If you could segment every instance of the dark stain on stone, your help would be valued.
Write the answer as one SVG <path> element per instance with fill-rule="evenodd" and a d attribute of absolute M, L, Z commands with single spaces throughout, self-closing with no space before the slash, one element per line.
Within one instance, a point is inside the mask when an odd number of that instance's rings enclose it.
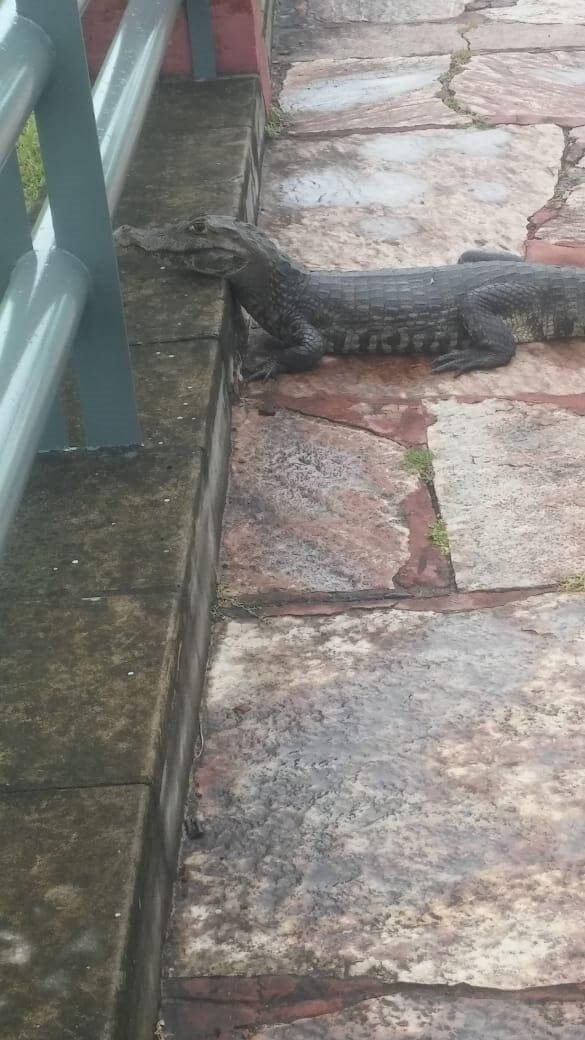
<path fill-rule="evenodd" d="M 163 1019 L 166 1028 L 176 1040 L 226 1040 L 238 1029 L 290 1023 L 298 1020 L 333 1014 L 351 1006 L 376 997 L 399 995 L 424 1001 L 440 998 L 455 1001 L 459 999 L 492 1000 L 513 1003 L 581 1003 L 585 998 L 585 982 L 580 982 L 513 990 L 475 986 L 462 983 L 453 985 L 387 982 L 368 977 L 359 977 L 339 979 L 328 977 L 302 977 L 284 976 L 175 978 L 166 980 L 164 987 Z"/>
<path fill-rule="evenodd" d="M 443 591 L 452 589 L 452 579 L 450 563 L 447 557 L 441 554 L 429 537 L 429 529 L 436 517 L 429 488 L 425 484 L 421 485 L 405 499 L 403 506 L 409 530 L 409 541 L 410 555 L 407 563 L 402 566 L 395 576 L 395 581 L 398 586 L 409 590 L 416 591 L 431 588 Z"/>
<path fill-rule="evenodd" d="M 212 1038 L 227 1037 L 237 1028 L 284 1023 L 333 1013 L 370 998 L 384 995 L 388 987 L 379 980 L 364 977 L 343 979 L 284 976 L 259 976 L 254 978 L 232 977 L 208 977 L 168 980 L 165 984 L 166 1003 L 163 1009 L 164 1025 L 177 1040 L 208 1040 Z"/>
<path fill-rule="evenodd" d="M 361 598 L 307 598 L 263 605 L 263 617 L 286 616 L 333 616 L 346 613 L 369 610 L 403 610 L 420 612 L 425 611 L 436 613 L 464 612 L 490 608 L 518 602 L 553 591 L 553 586 L 525 589 L 515 589 L 491 591 L 451 592 L 434 594 L 423 591 L 417 595 L 411 595 L 407 592 L 397 593 L 384 597 L 374 590 L 370 595 L 361 594 Z M 240 611 L 236 616 L 236 612 L 230 612 L 230 616 L 245 617 L 244 611 Z"/>
<path fill-rule="evenodd" d="M 422 403 L 417 401 L 389 401 L 381 396 L 372 397 L 347 394 L 317 394 L 305 397 L 289 395 L 277 389 L 271 392 L 272 406 L 360 429 L 409 447 L 426 445 L 426 431 L 437 419 L 427 411 Z"/>

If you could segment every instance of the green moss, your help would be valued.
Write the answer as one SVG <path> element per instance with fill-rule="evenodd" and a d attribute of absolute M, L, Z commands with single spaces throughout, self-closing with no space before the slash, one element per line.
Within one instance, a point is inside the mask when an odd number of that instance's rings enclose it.
<path fill-rule="evenodd" d="M 568 577 L 561 583 L 560 587 L 563 592 L 585 592 L 585 574 L 576 574 Z"/>
<path fill-rule="evenodd" d="M 216 587 L 214 600 L 211 610 L 211 616 L 213 621 L 218 622 L 226 618 L 231 610 L 237 610 L 242 611 L 260 621 L 265 619 L 262 609 L 258 605 L 241 601 L 238 597 L 230 596 L 228 587 L 223 582 L 217 582 Z"/>
<path fill-rule="evenodd" d="M 426 482 L 430 482 L 433 478 L 432 453 L 428 448 L 411 448 L 405 454 L 403 462 L 404 467 L 408 472 L 416 474 L 420 479 Z"/>
<path fill-rule="evenodd" d="M 429 536 L 431 541 L 442 555 L 448 556 L 450 551 L 449 539 L 445 523 L 440 517 L 429 526 Z"/>
<path fill-rule="evenodd" d="M 458 102 L 456 98 L 452 83 L 455 76 L 459 74 L 471 59 L 471 50 L 468 48 L 452 53 L 449 68 L 444 74 L 439 77 L 439 81 L 441 84 L 441 90 L 439 94 L 445 105 L 453 110 L 462 114 L 470 115 Z"/>
<path fill-rule="evenodd" d="M 27 208 L 31 209 L 43 194 L 45 186 L 44 170 L 40 150 L 36 125 L 34 118 L 32 115 L 26 124 L 17 144 L 17 152 Z"/>
<path fill-rule="evenodd" d="M 284 127 L 284 117 L 282 111 L 278 105 L 273 105 L 266 121 L 265 128 L 266 136 L 272 139 L 276 139 L 282 134 Z"/>

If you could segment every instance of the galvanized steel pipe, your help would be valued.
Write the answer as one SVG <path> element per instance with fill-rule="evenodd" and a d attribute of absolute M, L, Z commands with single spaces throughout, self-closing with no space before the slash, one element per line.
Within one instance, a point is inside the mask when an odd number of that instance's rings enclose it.
<path fill-rule="evenodd" d="M 140 134 L 153 90 L 157 80 L 167 44 L 182 0 L 129 0 L 117 34 L 106 57 L 93 91 L 94 106 L 110 212 L 114 211 L 120 197 L 135 145 Z"/>
<path fill-rule="evenodd" d="M 2 508 L 0 512 L 0 547 L 4 541 L 19 504 L 46 420 L 58 389 L 70 348 L 82 316 L 89 290 L 89 277 L 83 265 L 68 253 L 56 249 L 43 261 L 33 252 L 26 253 L 15 266 L 6 295 L 0 305 L 0 445 L 0 487 L 2 491 Z"/>
<path fill-rule="evenodd" d="M 158 76 L 168 41 L 182 0 L 130 0 L 94 86 L 93 99 L 109 209 L 113 213 L 123 190 L 124 182 Z M 45 203 L 35 226 L 34 249 L 49 250 L 55 245 L 50 211 Z"/>
<path fill-rule="evenodd" d="M 15 15 L 0 38 L 0 170 L 14 149 L 19 135 L 49 77 L 55 56 L 53 45 L 43 30 L 29 19 Z"/>

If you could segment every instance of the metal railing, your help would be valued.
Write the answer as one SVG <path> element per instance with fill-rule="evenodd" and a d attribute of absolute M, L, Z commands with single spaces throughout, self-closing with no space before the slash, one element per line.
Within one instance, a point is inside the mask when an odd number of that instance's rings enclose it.
<path fill-rule="evenodd" d="M 20 501 L 36 450 L 70 448 L 66 423 L 57 396 L 69 354 L 77 383 L 86 447 L 137 445 L 141 442 L 110 216 L 119 200 L 134 146 L 139 136 L 181 0 L 130 0 L 95 84 L 92 96 L 80 18 L 90 0 L 0 0 L 0 387 L 0 550 Z M 17 138 L 31 112 L 35 112 L 47 188 L 47 200 L 31 233 L 15 152 Z M 196 75 L 207 79 L 215 74 L 208 0 L 186 0 Z"/>

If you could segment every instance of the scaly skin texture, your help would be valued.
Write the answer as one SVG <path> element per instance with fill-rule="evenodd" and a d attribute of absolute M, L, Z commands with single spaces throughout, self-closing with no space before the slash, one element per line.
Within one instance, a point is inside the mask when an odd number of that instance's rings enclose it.
<path fill-rule="evenodd" d="M 585 336 L 585 269 L 529 264 L 513 254 L 468 251 L 455 264 L 441 267 L 401 268 L 376 271 L 334 272 L 311 271 L 286 257 L 269 238 L 252 226 L 224 217 L 193 218 L 158 228 L 119 227 L 115 236 L 120 249 L 138 249 L 151 254 L 157 261 L 229 280 L 245 310 L 283 346 L 252 364 L 247 373 L 250 378 L 315 367 L 324 353 L 433 354 L 435 371 L 451 370 L 458 374 L 471 370 L 493 368 L 507 364 L 514 357 L 516 343 Z"/>

